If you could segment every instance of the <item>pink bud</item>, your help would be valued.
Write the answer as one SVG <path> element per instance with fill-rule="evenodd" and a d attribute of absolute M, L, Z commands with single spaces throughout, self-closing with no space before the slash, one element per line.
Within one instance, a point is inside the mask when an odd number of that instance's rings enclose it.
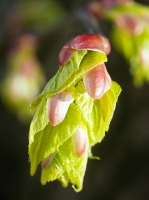
<path fill-rule="evenodd" d="M 116 18 L 116 23 L 122 30 L 131 35 L 140 35 L 142 33 L 143 29 L 143 27 L 137 16 L 133 15 L 124 14 L 122 15 L 118 15 Z"/>
<path fill-rule="evenodd" d="M 91 70 L 87 72 L 83 75 L 83 79 L 85 87 L 89 95 L 90 96 L 94 99 L 98 99 L 102 97 L 109 89 L 111 85 L 111 79 L 108 73 L 104 64 L 101 64 Z"/>
<path fill-rule="evenodd" d="M 88 141 L 87 134 L 84 130 L 85 129 L 80 128 L 79 127 L 74 135 L 73 142 L 74 150 L 75 152 L 78 157 L 82 157 L 84 153 L 86 150 L 88 142 L 86 141 Z"/>
<path fill-rule="evenodd" d="M 53 126 L 55 126 L 62 122 L 65 117 L 70 104 L 73 102 L 73 98 L 70 92 L 69 92 L 65 90 L 61 93 L 54 95 L 51 99 L 50 97 L 47 101 L 47 112 L 48 118 L 50 122 Z"/>
<path fill-rule="evenodd" d="M 74 38 L 73 38 L 67 43 L 64 46 L 61 50 L 59 54 L 59 65 L 61 66 L 69 60 L 74 54 L 77 50 L 89 50 L 98 51 L 102 51 L 106 53 L 109 53 L 110 51 L 110 45 L 107 39 L 101 36 L 92 34 L 81 34 L 83 35 L 79 35 Z"/>
<path fill-rule="evenodd" d="M 44 159 L 41 163 L 41 168 L 48 168 L 56 154 L 55 152 L 51 154 Z"/>

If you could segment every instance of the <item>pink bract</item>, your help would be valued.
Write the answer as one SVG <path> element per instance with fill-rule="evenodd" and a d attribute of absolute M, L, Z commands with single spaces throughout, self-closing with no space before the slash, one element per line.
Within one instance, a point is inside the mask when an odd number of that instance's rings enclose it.
<path fill-rule="evenodd" d="M 64 45 L 59 54 L 58 62 L 59 62 L 60 67 L 66 63 L 74 54 L 77 50 L 87 50 L 98 51 L 102 51 L 106 54 L 109 54 L 110 52 L 110 45 L 109 41 L 105 37 L 97 35 L 91 34 L 81 34 L 83 35 L 79 35 L 73 38 L 67 43 Z"/>
<path fill-rule="evenodd" d="M 42 169 L 47 168 L 48 168 L 52 161 L 55 156 L 56 153 L 55 152 L 51 154 L 45 158 L 44 159 L 41 163 L 41 167 Z"/>
<path fill-rule="evenodd" d="M 88 141 L 87 143 L 88 138 L 87 140 L 87 134 L 84 129 L 80 128 L 78 128 L 74 136 L 73 141 L 74 150 L 76 154 L 78 157 L 82 157 L 83 156 L 85 151 L 86 151 Z"/>
<path fill-rule="evenodd" d="M 111 79 L 108 73 L 104 64 L 102 64 L 97 66 L 91 70 L 87 72 L 83 75 L 83 79 L 86 90 L 89 95 L 90 96 L 94 99 L 98 99 L 102 97 L 109 89 L 111 85 Z"/>
<path fill-rule="evenodd" d="M 50 97 L 47 101 L 47 115 L 50 122 L 52 126 L 55 126 L 59 124 L 63 121 L 65 117 L 70 104 L 72 103 L 73 99 L 73 98 L 70 92 L 66 91 L 62 91 L 64 92 L 54 95 L 51 99 Z"/>

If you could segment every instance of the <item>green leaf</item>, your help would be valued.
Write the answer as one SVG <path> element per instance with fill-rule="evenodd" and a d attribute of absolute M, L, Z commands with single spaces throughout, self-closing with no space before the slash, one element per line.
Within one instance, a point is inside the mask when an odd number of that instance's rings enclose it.
<path fill-rule="evenodd" d="M 77 51 L 71 59 L 60 69 L 57 73 L 48 83 L 43 91 L 38 97 L 31 105 L 32 110 L 33 109 L 37 108 L 41 101 L 44 95 L 46 95 L 46 97 L 49 97 L 58 93 L 59 93 L 72 85 L 76 84 L 82 77 L 84 73 L 90 70 L 98 65 L 107 61 L 107 58 L 104 52 L 94 51 L 87 51 L 83 50 L 81 51 Z"/>
<path fill-rule="evenodd" d="M 91 146 L 92 146 L 101 141 L 105 135 L 105 132 L 108 131 L 110 122 L 113 116 L 113 115 L 118 97 L 121 91 L 121 89 L 119 85 L 116 82 L 112 81 L 112 84 L 110 89 L 104 94 L 102 98 L 94 101 L 94 104 L 90 121 L 92 120 L 93 127 L 90 127 L 90 131 L 92 128 L 92 131 L 88 133 L 90 133 L 90 137 L 91 139 L 93 134 L 95 139 L 95 140 L 90 141 Z M 91 126 L 91 123 L 90 124 Z"/>
<path fill-rule="evenodd" d="M 42 92 L 37 98 L 31 105 L 31 109 L 36 109 L 40 103 L 43 97 L 43 96 L 48 94 L 49 97 L 58 93 L 64 90 L 72 84 L 74 83 L 74 79 L 73 81 L 72 77 L 74 74 L 79 68 L 79 66 L 84 56 L 87 52 L 86 50 L 80 50 L 82 51 L 77 51 L 71 59 L 60 69 L 58 71 L 55 76 L 51 79 L 50 80 L 47 84 Z"/>
<path fill-rule="evenodd" d="M 107 58 L 104 52 L 100 51 L 101 52 L 97 51 L 88 51 L 87 53 L 82 60 L 82 62 L 80 64 L 78 71 L 77 71 L 73 74 L 71 78 L 72 78 L 74 83 L 77 84 L 80 79 L 82 79 L 84 73 L 103 63 L 107 61 Z"/>
<path fill-rule="evenodd" d="M 45 128 L 49 121 L 47 117 L 46 108 L 46 102 L 45 99 L 38 109 L 35 114 L 32 121 L 30 126 L 29 139 L 29 143 L 30 145 L 33 141 L 34 143 L 34 136 L 37 132 L 41 131 Z"/>
<path fill-rule="evenodd" d="M 52 126 L 49 122 L 44 129 L 34 134 L 34 140 L 32 137 L 32 140 L 33 142 L 29 144 L 29 155 L 31 163 L 31 172 L 32 176 L 34 174 L 39 163 L 46 157 L 50 154 L 56 151 L 57 151 L 58 147 L 64 143 L 76 130 L 78 126 L 80 119 L 80 115 L 79 111 L 76 107 L 74 103 L 72 103 L 69 108 L 66 116 L 62 123 L 56 126 Z"/>
<path fill-rule="evenodd" d="M 42 185 L 49 181 L 52 181 L 58 179 L 65 188 L 69 182 L 71 182 L 75 191 L 79 192 L 82 188 L 83 181 L 87 163 L 88 157 L 97 158 L 92 156 L 90 148 L 98 142 L 100 142 L 108 128 L 110 122 L 114 111 L 116 102 L 121 90 L 118 84 L 112 82 L 111 88 L 107 91 L 101 99 L 95 100 L 88 95 L 85 89 L 82 79 L 84 73 L 100 64 L 106 62 L 107 58 L 104 52 L 94 51 L 82 51 L 79 53 L 75 54 L 71 60 L 67 62 L 49 82 L 41 94 L 32 105 L 34 108 L 38 107 L 38 109 L 31 124 L 29 139 L 29 156 L 31 163 L 31 174 L 33 175 L 37 168 L 38 164 L 51 154 L 55 156 L 48 167 L 42 169 L 41 181 Z M 47 98 L 62 91 L 69 87 L 72 93 L 74 100 L 70 105 L 65 118 L 61 123 L 56 126 L 52 126 L 48 121 L 46 111 L 46 104 Z M 79 127 L 83 128 L 87 131 L 88 137 L 88 142 L 87 149 L 82 157 L 78 157 L 74 151 L 73 138 L 76 131 Z"/>
<path fill-rule="evenodd" d="M 86 168 L 88 155 L 88 151 L 86 151 L 84 155 L 80 158 L 77 157 L 74 151 L 73 144 L 73 136 L 72 136 L 67 140 L 58 148 L 58 152 L 50 165 L 47 169 L 42 169 L 41 181 L 43 185 L 44 184 L 47 182 L 52 181 L 57 179 L 61 182 L 64 187 L 68 186 L 69 181 L 70 182 L 72 183 L 75 190 L 75 191 L 79 192 L 82 188 L 83 181 Z"/>
<path fill-rule="evenodd" d="M 58 152 L 54 158 L 53 158 L 52 162 L 48 168 L 42 169 L 41 180 L 41 182 L 43 185 L 47 183 L 45 182 L 53 181 L 57 179 L 59 179 L 63 177 L 63 178 L 64 179 L 64 170 L 62 160 L 61 160 L 59 155 Z M 65 181 L 63 180 L 63 182 Z M 67 180 L 66 182 L 68 182 Z"/>
<path fill-rule="evenodd" d="M 31 137 L 32 137 L 31 142 L 29 146 L 29 152 L 31 164 L 31 174 L 33 175 L 35 172 L 39 163 L 45 158 L 53 152 L 57 152 L 57 153 L 52 162 L 48 168 L 42 170 L 41 181 L 43 185 L 48 181 L 52 181 L 57 179 L 60 180 L 63 186 L 66 187 L 70 181 L 76 191 L 81 191 L 87 162 L 88 154 L 88 150 L 81 159 L 77 157 L 74 151 L 72 142 L 73 138 L 73 135 L 76 131 L 78 127 L 87 127 L 90 146 L 92 146 L 101 141 L 104 135 L 107 130 L 113 114 L 118 96 L 121 90 L 119 86 L 113 81 L 111 87 L 100 100 L 95 100 L 88 96 L 84 89 L 83 81 L 80 81 L 76 88 L 75 94 L 77 98 L 75 99 L 75 103 L 72 103 L 69 108 L 66 116 L 63 122 L 55 127 L 50 125 L 49 123 L 41 130 L 39 128 L 35 131 L 40 130 L 34 134 L 34 140 L 32 134 Z M 44 107 L 40 107 L 38 111 L 39 113 L 43 111 L 44 112 Z M 36 118 L 34 124 L 36 127 Z M 41 119 L 44 119 L 44 113 L 43 116 Z M 82 93 L 79 92 L 82 91 Z"/>
<path fill-rule="evenodd" d="M 88 156 L 88 150 L 86 150 L 86 151 L 82 157 L 78 158 L 79 157 L 75 154 L 73 144 L 73 136 L 72 136 L 64 143 L 60 147 L 58 150 L 60 156 L 63 163 L 64 168 L 68 177 L 68 181 L 69 181 L 73 184 L 73 188 L 78 192 L 81 191 L 83 182 L 84 176 L 86 169 L 87 162 Z"/>
<path fill-rule="evenodd" d="M 103 97 L 97 100 L 94 100 L 91 98 L 85 93 L 84 94 L 79 96 L 76 100 L 77 105 L 80 110 L 80 112 L 82 116 L 82 124 L 84 120 L 84 126 L 88 127 L 89 139 L 90 146 L 94 146 L 94 145 L 102 140 L 105 135 L 105 132 L 108 131 L 108 128 L 113 115 L 113 113 L 115 109 L 115 105 L 117 101 L 119 95 L 121 91 L 121 90 L 120 86 L 116 83 L 112 81 L 112 84 L 110 88 L 103 96 Z"/>

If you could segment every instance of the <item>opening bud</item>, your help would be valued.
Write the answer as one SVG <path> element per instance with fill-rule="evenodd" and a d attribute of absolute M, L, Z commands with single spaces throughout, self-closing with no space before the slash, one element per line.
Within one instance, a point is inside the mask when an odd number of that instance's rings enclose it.
<path fill-rule="evenodd" d="M 50 122 L 53 126 L 55 126 L 61 123 L 65 117 L 70 104 L 72 103 L 74 99 L 73 98 L 70 92 L 66 90 L 62 92 L 53 96 L 53 97 L 48 99 L 47 102 L 47 112 L 48 118 Z"/>
<path fill-rule="evenodd" d="M 56 152 L 55 152 L 51 154 L 44 159 L 41 163 L 41 168 L 43 169 L 48 168 L 56 154 Z"/>
<path fill-rule="evenodd" d="M 111 78 L 108 73 L 104 64 L 101 64 L 91 70 L 87 72 L 83 75 L 83 79 L 86 90 L 89 95 L 90 96 L 94 99 L 98 99 L 102 97 L 109 89 L 111 85 Z"/>
<path fill-rule="evenodd" d="M 82 34 L 73 38 L 64 45 L 59 54 L 58 60 L 60 69 L 72 56 L 73 56 L 76 51 L 81 50 L 87 50 L 98 51 L 102 51 L 106 53 L 106 55 L 110 53 L 110 44 L 108 40 L 104 37 L 99 35 L 89 34 Z"/>
<path fill-rule="evenodd" d="M 87 148 L 88 141 L 88 137 L 87 134 L 84 129 L 80 128 L 79 127 L 74 135 L 73 142 L 74 150 L 76 154 L 78 157 L 82 157 L 84 154 Z"/>

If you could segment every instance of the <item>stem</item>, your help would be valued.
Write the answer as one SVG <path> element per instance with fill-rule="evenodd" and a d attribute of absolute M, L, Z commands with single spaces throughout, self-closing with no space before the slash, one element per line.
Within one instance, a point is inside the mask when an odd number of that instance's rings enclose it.
<path fill-rule="evenodd" d="M 100 29 L 99 24 L 96 18 L 92 15 L 87 12 L 88 11 L 82 10 L 78 10 L 76 13 L 78 20 L 79 21 L 81 22 L 85 29 L 86 29 L 87 33 L 92 34 L 98 34 L 100 33 Z"/>
<path fill-rule="evenodd" d="M 82 9 L 80 9 L 71 14 L 69 14 L 66 16 L 65 16 L 63 20 L 59 22 L 56 26 L 50 28 L 50 29 L 43 33 L 39 33 L 39 38 L 41 46 L 40 47 L 41 49 L 43 45 L 44 47 L 45 42 L 53 36 L 57 35 L 58 34 L 64 30 L 68 29 L 70 26 L 74 26 L 78 23 L 81 22 L 81 23 L 85 29 L 87 33 L 92 34 L 99 34 L 100 32 L 100 30 L 98 22 L 96 18 L 92 15 L 91 15 L 86 11 Z"/>

